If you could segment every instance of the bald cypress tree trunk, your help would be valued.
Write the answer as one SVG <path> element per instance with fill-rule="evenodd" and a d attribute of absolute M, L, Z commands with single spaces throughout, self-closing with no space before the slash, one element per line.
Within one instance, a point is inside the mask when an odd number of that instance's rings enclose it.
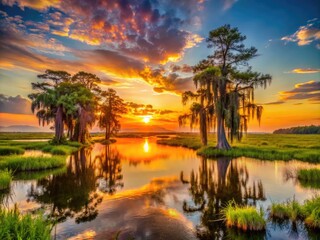
<path fill-rule="evenodd" d="M 63 109 L 62 105 L 59 105 L 56 113 L 55 120 L 55 138 L 58 143 L 60 143 L 62 139 L 63 135 L 64 128 L 63 121 Z"/>
<path fill-rule="evenodd" d="M 200 112 L 200 136 L 202 144 L 205 146 L 207 145 L 207 125 L 206 112 L 203 108 Z"/>
<path fill-rule="evenodd" d="M 231 147 L 226 137 L 225 129 L 224 124 L 224 120 L 222 116 L 220 115 L 218 115 L 217 118 L 217 143 L 216 148 L 219 149 L 223 150 L 227 150 L 231 149 Z"/>
<path fill-rule="evenodd" d="M 87 130 L 86 121 L 88 117 L 87 116 L 87 111 L 83 108 L 80 109 L 79 123 L 78 142 L 83 143 L 87 142 L 86 141 L 86 132 Z"/>
<path fill-rule="evenodd" d="M 226 103 L 226 91 L 227 93 L 226 84 L 227 80 L 226 77 L 223 77 L 219 79 L 219 90 L 220 100 L 216 108 L 217 110 L 217 144 L 216 148 L 219 149 L 223 150 L 227 150 L 231 149 L 231 147 L 228 142 L 226 136 L 224 122 L 225 124 L 225 117 L 224 110 Z"/>

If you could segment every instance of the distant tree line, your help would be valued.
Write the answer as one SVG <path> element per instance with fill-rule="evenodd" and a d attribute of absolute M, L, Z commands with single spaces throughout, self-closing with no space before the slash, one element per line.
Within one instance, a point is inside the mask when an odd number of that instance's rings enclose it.
<path fill-rule="evenodd" d="M 127 110 L 126 105 L 122 99 L 117 95 L 115 90 L 111 89 L 104 91 L 98 85 L 101 81 L 96 75 L 82 71 L 72 75 L 64 71 L 60 71 L 46 70 L 44 74 L 37 75 L 43 81 L 32 83 L 32 88 L 34 92 L 28 95 L 32 102 L 31 108 L 39 120 L 39 124 L 43 125 L 53 123 L 53 127 L 55 131 L 53 142 L 58 144 L 65 141 L 65 129 L 69 140 L 85 143 L 89 137 L 89 130 L 97 121 L 100 128 L 105 130 L 105 136 L 107 141 L 113 133 L 120 131 L 120 124 L 119 119 Z"/>
<path fill-rule="evenodd" d="M 283 129 L 278 129 L 273 132 L 275 134 L 320 134 L 320 126 L 310 125 L 312 126 L 301 126 L 289 128 Z"/>

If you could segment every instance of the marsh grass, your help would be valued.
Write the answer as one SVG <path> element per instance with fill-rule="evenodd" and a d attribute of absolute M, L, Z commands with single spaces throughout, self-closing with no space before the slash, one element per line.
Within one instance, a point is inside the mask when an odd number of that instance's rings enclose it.
<path fill-rule="evenodd" d="M 313 210 L 309 216 L 305 219 L 305 223 L 308 227 L 313 228 L 315 228 L 320 229 L 320 209 L 319 207 L 314 209 Z"/>
<path fill-rule="evenodd" d="M 237 229 L 232 228 L 228 228 L 226 232 L 226 238 L 224 239 L 233 240 L 265 240 L 265 231 L 258 231 L 252 232 L 254 231 L 247 232 L 249 231 L 245 232 Z"/>
<path fill-rule="evenodd" d="M 42 148 L 43 153 L 44 152 L 51 153 L 53 155 L 69 155 L 74 152 L 78 150 L 78 148 L 72 146 L 66 145 L 48 145 Z"/>
<path fill-rule="evenodd" d="M 49 145 L 48 141 L 36 142 L 31 142 L 25 141 L 27 142 L 21 141 L 21 142 L 9 140 L 0 140 L 0 147 L 6 147 L 10 146 L 20 148 L 26 150 L 40 150 L 44 147 L 48 145 Z"/>
<path fill-rule="evenodd" d="M 285 219 L 289 219 L 293 222 L 303 218 L 303 212 L 302 207 L 294 198 L 293 200 L 285 202 L 286 203 L 272 203 L 272 204 L 270 208 L 270 217 L 272 218 Z"/>
<path fill-rule="evenodd" d="M 266 226 L 266 222 L 264 218 L 263 217 L 264 214 L 262 209 L 261 208 L 259 212 L 255 207 L 251 206 L 239 206 L 233 203 L 234 202 L 229 202 L 227 206 L 223 209 L 223 213 L 226 223 L 227 227 L 234 227 L 244 231 L 259 231 L 264 230 Z"/>
<path fill-rule="evenodd" d="M 85 145 L 82 144 L 77 142 L 67 141 L 65 144 L 61 145 L 50 144 L 50 142 L 49 141 L 41 142 L 17 142 L 10 140 L 0 140 L 0 156 L 1 154 L 1 148 L 13 148 L 18 148 L 22 150 L 23 151 L 18 153 L 18 152 L 13 154 L 23 154 L 24 150 L 40 150 L 44 152 L 50 153 L 53 155 L 69 155 Z M 5 154 L 8 155 L 10 154 Z"/>
<path fill-rule="evenodd" d="M 8 155 L 17 154 L 22 154 L 24 153 L 24 149 L 20 148 L 21 147 L 5 146 L 0 146 L 0 156 Z"/>
<path fill-rule="evenodd" d="M 7 210 L 0 207 L 0 221 L 1 225 L 0 230 L 0 239 L 16 240 L 31 240 L 35 239 L 40 240 L 47 240 L 51 239 L 50 232 L 51 234 L 52 224 L 44 219 L 40 214 L 32 215 L 28 213 L 23 215 L 19 212 L 16 206 L 11 210 Z"/>
<path fill-rule="evenodd" d="M 0 160 L 0 169 L 7 169 L 11 170 L 15 172 L 26 171 L 32 171 L 50 169 L 55 168 L 62 167 L 65 165 L 65 161 L 66 161 L 64 156 L 41 157 L 22 157 L 17 155 L 13 155 L 11 156 L 1 157 Z"/>
<path fill-rule="evenodd" d="M 296 177 L 301 186 L 307 188 L 311 188 L 320 189 L 320 169 L 299 169 L 297 172 L 295 177 Z"/>
<path fill-rule="evenodd" d="M 288 201 L 283 203 L 272 203 L 270 210 L 270 217 L 274 220 L 280 220 L 289 219 L 294 222 L 298 220 L 304 221 L 307 226 L 311 228 L 320 228 L 320 196 L 315 196 L 310 199 L 305 201 L 302 205 L 295 200 Z"/>
<path fill-rule="evenodd" d="M 314 135 L 274 134 L 249 134 L 245 136 L 241 142 L 235 142 L 232 144 L 233 148 L 228 151 L 219 150 L 213 147 L 216 145 L 215 134 L 208 134 L 208 147 L 202 147 L 199 136 L 196 134 L 190 134 L 182 133 L 175 137 L 167 139 L 159 139 L 157 143 L 166 145 L 187 147 L 198 151 L 197 153 L 206 157 L 218 157 L 222 156 L 239 157 L 247 157 L 258 158 L 264 160 L 290 160 L 295 159 L 310 162 L 320 163 L 320 135 Z"/>
<path fill-rule="evenodd" d="M 26 139 L 51 139 L 54 135 L 54 133 L 36 132 L 1 132 L 0 135 L 0 140 L 9 140 Z"/>
<path fill-rule="evenodd" d="M 12 182 L 12 172 L 6 169 L 4 170 L 0 170 L 0 190 L 8 189 L 10 186 L 11 180 Z"/>
<path fill-rule="evenodd" d="M 320 169 L 316 169 L 317 168 L 313 169 L 302 169 L 298 170 L 297 174 L 297 178 L 301 181 L 312 182 L 320 182 Z"/>
<path fill-rule="evenodd" d="M 59 167 L 61 168 L 49 169 L 51 170 L 33 171 L 19 172 L 14 175 L 13 179 L 16 180 L 40 180 L 48 176 L 53 175 L 58 176 L 56 175 L 64 174 L 66 171 L 66 167 Z"/>
<path fill-rule="evenodd" d="M 178 136 L 178 137 L 171 138 L 167 139 L 161 139 L 157 140 L 157 143 L 160 144 L 174 146 L 178 146 L 185 147 L 196 150 L 202 147 L 202 145 L 199 139 L 196 137 L 187 136 L 187 137 Z"/>

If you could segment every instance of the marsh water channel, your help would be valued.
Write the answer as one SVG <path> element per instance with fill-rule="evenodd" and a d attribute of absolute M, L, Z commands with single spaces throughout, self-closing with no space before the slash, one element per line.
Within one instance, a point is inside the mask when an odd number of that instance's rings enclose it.
<path fill-rule="evenodd" d="M 266 161 L 241 157 L 236 159 L 229 158 L 207 159 L 196 155 L 195 151 L 186 148 L 157 145 L 155 136 L 147 138 L 119 138 L 115 144 L 105 145 L 97 143 L 66 158 L 66 168 L 42 172 L 35 172 L 16 175 L 8 191 L 0 194 L 0 201 L 11 209 L 16 203 L 21 212 L 41 210 L 58 222 L 52 230 L 53 239 L 164 239 L 168 240 L 209 239 L 317 239 L 317 233 L 309 231 L 301 224 L 293 224 L 289 222 L 277 223 L 268 222 L 266 230 L 253 235 L 225 228 L 220 209 L 230 200 L 243 204 L 250 204 L 265 209 L 266 219 L 268 214 L 267 207 L 274 201 L 284 201 L 293 197 L 301 202 L 320 192 L 316 189 L 299 183 L 287 174 L 298 168 L 320 167 L 320 166 L 297 161 Z"/>

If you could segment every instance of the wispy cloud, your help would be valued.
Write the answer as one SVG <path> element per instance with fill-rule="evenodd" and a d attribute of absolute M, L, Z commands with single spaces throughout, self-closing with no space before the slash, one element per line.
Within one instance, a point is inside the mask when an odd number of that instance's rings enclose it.
<path fill-rule="evenodd" d="M 225 11 L 229 9 L 237 2 L 239 1 L 237 0 L 224 0 L 223 5 L 223 10 L 225 10 Z"/>
<path fill-rule="evenodd" d="M 308 45 L 313 42 L 318 42 L 320 38 L 320 32 L 319 21 L 316 17 L 315 19 L 309 20 L 307 24 L 308 25 L 300 26 L 299 28 L 295 33 L 283 37 L 280 39 L 286 42 L 296 42 L 300 46 Z"/>
<path fill-rule="evenodd" d="M 276 105 L 283 104 L 286 102 L 284 101 L 281 100 L 277 101 L 264 103 L 261 105 Z"/>
<path fill-rule="evenodd" d="M 287 73 L 291 73 L 304 74 L 308 74 L 319 73 L 320 71 L 320 69 L 316 68 L 296 68 L 288 72 L 284 72 Z"/>
<path fill-rule="evenodd" d="M 301 83 L 295 85 L 294 89 L 288 91 L 284 91 L 280 92 L 280 96 L 281 100 L 285 101 L 288 100 L 308 100 L 314 102 L 320 102 L 320 81 L 316 81 L 312 80 L 307 82 Z"/>

